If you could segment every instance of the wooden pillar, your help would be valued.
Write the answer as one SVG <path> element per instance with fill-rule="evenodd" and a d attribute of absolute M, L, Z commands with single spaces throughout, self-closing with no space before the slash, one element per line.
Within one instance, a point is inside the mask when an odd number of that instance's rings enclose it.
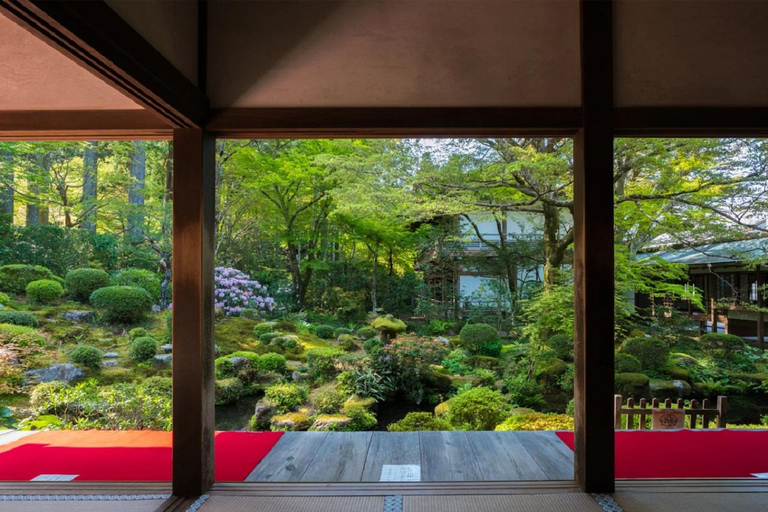
<path fill-rule="evenodd" d="M 614 491 L 614 238 L 613 215 L 613 137 L 612 3 L 604 0 L 581 0 L 581 39 L 583 126 L 574 139 L 574 244 L 575 380 L 575 448 L 574 452 L 576 480 L 585 491 L 607 493 Z"/>
<path fill-rule="evenodd" d="M 176 129 L 173 137 L 174 153 L 173 204 L 173 463 L 173 494 L 180 496 L 198 496 L 210 488 L 214 480 L 214 380 L 213 301 L 213 253 L 215 184 L 214 180 L 215 154 L 213 136 L 199 129 Z"/>
<path fill-rule="evenodd" d="M 764 305 L 763 290 L 764 282 L 762 270 L 760 264 L 757 267 L 757 305 L 758 309 L 757 320 L 757 331 L 756 333 L 758 348 L 765 350 L 765 330 L 764 328 L 765 316 L 763 312 Z"/>

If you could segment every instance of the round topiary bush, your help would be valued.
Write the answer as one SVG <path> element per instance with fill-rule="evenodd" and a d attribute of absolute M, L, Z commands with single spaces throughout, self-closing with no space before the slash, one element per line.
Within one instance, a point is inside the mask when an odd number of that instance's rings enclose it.
<path fill-rule="evenodd" d="M 332 378 L 337 372 L 336 363 L 338 359 L 344 352 L 333 348 L 318 348 L 312 349 L 307 352 L 306 362 L 310 372 L 314 378 L 321 380 L 327 380 Z"/>
<path fill-rule="evenodd" d="M 360 339 L 365 341 L 374 338 L 378 336 L 378 332 L 375 328 L 368 326 L 364 326 L 357 330 L 356 334 Z"/>
<path fill-rule="evenodd" d="M 428 412 L 410 412 L 402 419 L 387 426 L 387 431 L 392 432 L 437 431 L 446 431 L 453 430 L 450 424 L 443 419 L 439 418 Z"/>
<path fill-rule="evenodd" d="M 700 336 L 700 343 L 703 350 L 721 355 L 727 357 L 742 350 L 745 346 L 745 342 L 741 337 L 729 334 L 717 333 L 708 333 Z"/>
<path fill-rule="evenodd" d="M 33 281 L 46 279 L 53 281 L 55 277 L 51 271 L 45 267 L 37 265 L 18 264 L 0 265 L 0 290 L 7 292 L 18 294 L 23 292 L 28 284 Z"/>
<path fill-rule="evenodd" d="M 65 277 L 65 282 L 68 293 L 74 299 L 80 302 L 87 302 L 95 290 L 110 286 L 110 278 L 107 272 L 99 269 L 85 268 L 72 270 L 68 272 Z"/>
<path fill-rule="evenodd" d="M 639 359 L 633 355 L 622 353 L 615 353 L 615 371 L 618 373 L 641 373 L 642 369 L 642 365 Z"/>
<path fill-rule="evenodd" d="M 0 292 L 0 305 L 3 306 L 8 306 L 10 302 L 10 299 L 7 294 Z"/>
<path fill-rule="evenodd" d="M 89 345 L 79 345 L 69 353 L 70 358 L 74 363 L 87 368 L 98 368 L 101 364 L 104 355 L 102 351 L 96 347 Z"/>
<path fill-rule="evenodd" d="M 114 275 L 112 282 L 113 285 L 128 286 L 135 286 L 144 289 L 151 295 L 154 302 L 159 302 L 161 289 L 161 280 L 159 276 L 153 272 L 142 269 L 129 268 L 121 271 Z"/>
<path fill-rule="evenodd" d="M 25 290 L 28 301 L 35 304 L 51 304 L 59 300 L 63 293 L 63 288 L 58 282 L 53 280 L 44 279 L 42 280 L 32 281 L 27 285 Z"/>
<path fill-rule="evenodd" d="M 342 335 L 348 335 L 353 334 L 353 333 L 352 329 L 347 328 L 343 327 L 339 327 L 334 330 L 334 336 L 337 338 Z"/>
<path fill-rule="evenodd" d="M 273 405 L 277 413 L 283 413 L 294 410 L 305 403 L 308 397 L 308 392 L 305 387 L 294 384 L 277 384 L 267 388 L 265 392 L 265 397 L 266 401 Z"/>
<path fill-rule="evenodd" d="M 329 325 L 320 325 L 315 328 L 315 334 L 318 338 L 325 339 L 332 339 L 334 336 L 334 328 Z"/>
<path fill-rule="evenodd" d="M 659 368 L 664 365 L 667 361 L 670 351 L 667 345 L 661 340 L 655 338 L 638 337 L 634 338 L 629 338 L 624 341 L 621 346 L 621 352 L 636 357 L 640 362 L 643 369 L 654 370 Z"/>
<path fill-rule="evenodd" d="M 32 314 L 27 312 L 7 311 L 0 311 L 0 324 L 10 324 L 35 328 L 38 327 L 39 323 L 36 317 Z"/>
<path fill-rule="evenodd" d="M 138 337 L 131 342 L 129 346 L 129 356 L 135 363 L 146 363 L 151 361 L 157 353 L 157 342 L 153 337 L 145 336 L 143 337 Z"/>
<path fill-rule="evenodd" d="M 344 404 L 346 397 L 339 391 L 334 388 L 326 388 L 314 392 L 310 398 L 310 402 L 312 406 L 318 413 L 325 414 L 331 414 L 338 413 Z"/>
<path fill-rule="evenodd" d="M 130 330 L 128 334 L 129 340 L 133 340 L 139 337 L 144 337 L 148 336 L 148 333 L 145 328 L 139 327 Z"/>
<path fill-rule="evenodd" d="M 460 331 L 459 336 L 463 347 L 472 354 L 479 354 L 494 357 L 498 357 L 501 351 L 501 344 L 499 340 L 498 330 L 488 324 L 480 323 L 474 324 L 467 324 Z"/>
<path fill-rule="evenodd" d="M 257 367 L 260 371 L 265 372 L 284 373 L 287 367 L 287 363 L 285 357 L 279 354 L 273 353 L 267 353 L 260 356 Z"/>
<path fill-rule="evenodd" d="M 141 288 L 128 286 L 109 286 L 95 291 L 91 294 L 90 301 L 94 307 L 104 311 L 108 320 L 114 322 L 134 323 L 144 318 L 146 314 L 150 312 L 152 308 L 152 299 L 149 293 L 145 290 Z"/>
<path fill-rule="evenodd" d="M 262 334 L 258 337 L 258 338 L 261 343 L 267 345 L 265 344 L 270 344 L 274 339 L 282 335 L 281 334 L 280 332 L 267 332 Z"/>
<path fill-rule="evenodd" d="M 374 337 L 375 338 L 370 338 L 363 342 L 363 348 L 366 353 L 370 354 L 377 353 L 384 346 L 383 342 L 379 339 Z"/>
<path fill-rule="evenodd" d="M 555 354 L 558 358 L 569 361 L 573 360 L 573 350 L 574 345 L 573 338 L 564 334 L 557 334 L 552 336 L 547 340 L 546 345 L 555 352 Z"/>
<path fill-rule="evenodd" d="M 503 395 L 498 391 L 485 387 L 476 387 L 458 395 L 451 399 L 447 420 L 453 427 L 463 430 L 492 430 L 508 416 L 510 407 Z"/>

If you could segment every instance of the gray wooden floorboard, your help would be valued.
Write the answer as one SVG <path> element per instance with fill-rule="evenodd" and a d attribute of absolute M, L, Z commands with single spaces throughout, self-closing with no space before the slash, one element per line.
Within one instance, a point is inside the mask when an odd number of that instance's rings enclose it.
<path fill-rule="evenodd" d="M 318 450 L 327 436 L 329 432 L 285 432 L 272 449 L 248 476 L 244 481 L 257 481 L 290 482 L 301 481 L 303 475 L 318 452 Z"/>
<path fill-rule="evenodd" d="M 419 432 L 374 432 L 366 458 L 365 467 L 362 477 L 363 482 L 376 482 L 380 481 L 382 466 L 386 464 L 390 465 L 421 464 Z"/>
<path fill-rule="evenodd" d="M 449 432 L 437 431 L 433 432 L 419 432 L 421 444 L 421 471 L 422 481 L 482 481 L 483 479 L 479 464 L 470 445 L 466 432 L 459 431 Z"/>
<path fill-rule="evenodd" d="M 573 469 L 574 460 L 573 453 L 557 436 L 555 432 L 551 431 L 535 431 L 533 432 L 517 432 L 517 437 L 546 475 L 549 480 L 571 480 L 574 478 Z"/>
<path fill-rule="evenodd" d="M 302 482 L 357 482 L 361 481 L 366 459 L 367 452 L 372 438 L 372 432 L 329 432 L 321 445 L 315 448 L 317 453 L 302 476 Z"/>
<path fill-rule="evenodd" d="M 483 432 L 467 432 L 466 434 L 479 464 L 484 481 L 547 480 L 546 476 L 527 451 L 515 438 L 514 434 L 505 436 L 503 432 L 481 431 Z"/>

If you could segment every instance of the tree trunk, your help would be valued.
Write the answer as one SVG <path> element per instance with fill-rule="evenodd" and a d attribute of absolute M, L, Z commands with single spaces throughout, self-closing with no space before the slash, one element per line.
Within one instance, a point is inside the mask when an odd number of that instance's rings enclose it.
<path fill-rule="evenodd" d="M 129 187 L 128 199 L 130 207 L 128 219 L 128 231 L 131 237 L 135 241 L 139 241 L 143 240 L 144 217 L 143 207 L 144 203 L 144 193 L 146 174 L 146 143 L 143 141 L 134 141 L 131 154 L 130 167 L 130 173 L 131 183 Z"/>
<path fill-rule="evenodd" d="M 14 171 L 12 165 L 11 157 L 10 153 L 0 152 L 0 173 L 7 184 L 0 183 L 0 221 L 13 225 L 14 203 L 14 192 L 13 188 L 14 182 Z"/>
<path fill-rule="evenodd" d="M 26 202 L 26 226 L 36 226 L 40 224 L 40 209 L 36 201 L 39 193 L 39 186 L 35 183 L 29 183 L 29 195 L 35 198 L 34 202 Z"/>
<path fill-rule="evenodd" d="M 372 308 L 372 312 L 375 313 L 378 307 L 377 300 L 377 278 L 376 274 L 377 266 L 378 253 L 371 250 L 373 260 L 372 264 L 371 279 L 371 290 Z"/>
<path fill-rule="evenodd" d="M 163 200 L 163 204 L 166 205 L 173 201 L 173 156 L 174 158 L 173 149 L 173 141 L 168 141 L 168 154 L 165 167 L 165 186 Z"/>
<path fill-rule="evenodd" d="M 560 248 L 559 232 L 560 228 L 560 212 L 558 208 L 551 205 L 543 204 L 544 218 L 544 254 L 545 258 L 544 275 L 544 281 L 545 289 L 555 284 L 557 272 L 562 264 L 564 253 Z"/>
<path fill-rule="evenodd" d="M 85 212 L 80 223 L 81 228 L 92 232 L 96 232 L 96 212 L 95 205 L 97 198 L 97 175 L 98 161 L 97 142 L 93 141 L 87 143 L 84 149 L 83 160 L 83 184 L 82 201 Z"/>

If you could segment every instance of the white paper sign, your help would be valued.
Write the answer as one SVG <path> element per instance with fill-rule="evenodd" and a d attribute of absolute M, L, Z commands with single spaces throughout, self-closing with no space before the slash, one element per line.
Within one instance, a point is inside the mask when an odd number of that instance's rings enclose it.
<path fill-rule="evenodd" d="M 41 474 L 31 480 L 32 481 L 72 481 L 80 475 L 55 474 Z"/>
<path fill-rule="evenodd" d="M 766 479 L 768 479 L 768 473 L 752 473 L 753 476 L 757 478 Z"/>
<path fill-rule="evenodd" d="M 393 481 L 397 482 L 404 481 L 421 481 L 421 476 L 420 465 L 383 465 L 381 474 L 380 481 Z"/>

